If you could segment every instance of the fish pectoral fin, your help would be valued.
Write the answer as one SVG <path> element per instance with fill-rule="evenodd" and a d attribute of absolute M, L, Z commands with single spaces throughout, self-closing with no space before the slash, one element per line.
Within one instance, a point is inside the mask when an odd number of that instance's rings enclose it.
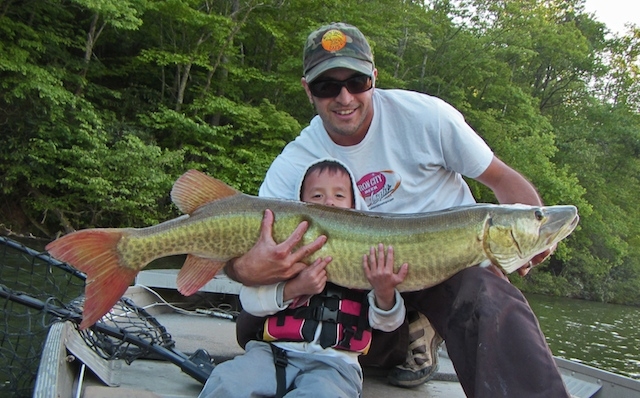
<path fill-rule="evenodd" d="M 190 214 L 198 208 L 210 202 L 234 195 L 240 194 L 240 192 L 221 181 L 209 176 L 206 174 L 196 170 L 190 170 L 186 172 L 175 182 L 171 192 L 171 197 L 174 204 L 185 214 Z"/>
<path fill-rule="evenodd" d="M 185 296 L 189 296 L 197 292 L 219 272 L 219 270 L 223 268 L 225 262 L 216 261 L 190 254 L 187 258 L 177 277 L 177 283 L 178 291 Z"/>

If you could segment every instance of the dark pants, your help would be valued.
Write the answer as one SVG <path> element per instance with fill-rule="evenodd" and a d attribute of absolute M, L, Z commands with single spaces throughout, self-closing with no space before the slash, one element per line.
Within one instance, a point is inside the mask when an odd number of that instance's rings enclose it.
<path fill-rule="evenodd" d="M 508 282 L 484 268 L 472 267 L 460 272 L 448 280 L 431 288 L 415 292 L 402 293 L 406 306 L 422 312 L 445 340 L 448 352 L 465 393 L 469 397 L 549 397 L 560 398 L 569 396 L 536 318 L 521 292 Z M 401 329 L 391 333 L 385 333 L 377 342 L 374 334 L 370 354 L 361 358 L 379 366 L 394 365 L 398 363 L 386 363 L 390 352 L 402 352 L 402 362 L 406 354 L 407 334 L 406 322 Z M 241 316 L 237 326 L 239 341 L 250 335 L 255 339 L 256 323 L 244 322 Z M 397 343 L 399 339 L 404 346 L 398 351 Z"/>

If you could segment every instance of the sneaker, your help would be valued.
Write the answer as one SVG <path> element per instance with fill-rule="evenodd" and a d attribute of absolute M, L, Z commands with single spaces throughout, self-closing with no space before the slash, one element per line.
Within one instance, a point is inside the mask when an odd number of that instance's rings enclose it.
<path fill-rule="evenodd" d="M 438 369 L 438 348 L 443 340 L 431 325 L 428 319 L 422 314 L 416 311 L 408 311 L 409 329 L 409 335 L 410 341 L 407 356 L 404 364 L 396 366 L 388 375 L 388 379 L 389 383 L 396 386 L 408 388 L 418 386 L 432 379 Z"/>

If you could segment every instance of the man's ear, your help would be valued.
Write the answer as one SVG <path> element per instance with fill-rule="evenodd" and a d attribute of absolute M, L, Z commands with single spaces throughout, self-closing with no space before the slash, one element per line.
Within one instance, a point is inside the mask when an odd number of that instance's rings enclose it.
<path fill-rule="evenodd" d="M 303 87 L 304 88 L 310 103 L 313 104 L 313 97 L 309 89 L 309 87 L 305 77 L 302 77 L 301 79 L 301 83 Z"/>

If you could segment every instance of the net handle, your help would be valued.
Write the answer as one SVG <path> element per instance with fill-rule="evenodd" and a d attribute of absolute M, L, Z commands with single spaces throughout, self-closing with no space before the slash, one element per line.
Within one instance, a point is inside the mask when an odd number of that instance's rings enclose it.
<path fill-rule="evenodd" d="M 205 384 L 213 367 L 203 365 L 200 360 L 198 365 L 190 359 L 187 355 L 179 351 L 148 342 L 120 328 L 109 326 L 101 322 L 96 322 L 90 329 L 149 351 L 178 366 L 183 371 L 201 383 Z M 43 311 L 60 318 L 79 324 L 82 320 L 81 314 L 68 308 L 47 303 L 25 293 L 13 291 L 0 283 L 0 297 L 37 310 Z M 34 250 L 20 243 L 0 235 L 0 243 L 46 262 L 85 281 L 86 275 L 67 264 L 59 261 L 46 254 Z"/>
<path fill-rule="evenodd" d="M 209 376 L 210 370 L 191 361 L 187 355 L 179 351 L 166 348 L 156 344 L 152 344 L 119 328 L 106 325 L 102 322 L 98 322 L 89 328 L 97 332 L 102 333 L 125 342 L 129 343 L 154 353 L 180 367 L 185 373 L 204 384 L 207 380 Z M 1 297 L 37 310 L 45 311 L 55 316 L 62 317 L 77 324 L 81 322 L 82 316 L 78 313 L 70 309 L 45 303 L 38 299 L 24 293 L 14 292 L 0 284 L 0 297 Z"/>

